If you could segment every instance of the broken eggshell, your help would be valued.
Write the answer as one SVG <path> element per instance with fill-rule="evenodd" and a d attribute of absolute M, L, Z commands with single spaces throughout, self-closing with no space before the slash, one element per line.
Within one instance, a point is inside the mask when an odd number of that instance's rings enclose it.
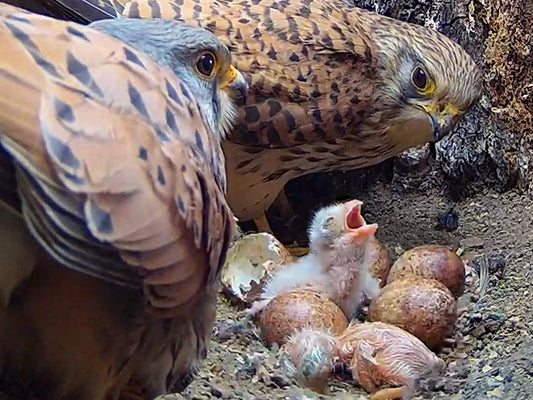
<path fill-rule="evenodd" d="M 294 260 L 286 248 L 272 235 L 268 233 L 255 233 L 243 236 L 234 242 L 228 251 L 225 263 L 221 274 L 222 288 L 223 293 L 239 300 L 248 305 L 259 299 L 263 285 L 265 284 L 275 271 L 289 262 Z"/>

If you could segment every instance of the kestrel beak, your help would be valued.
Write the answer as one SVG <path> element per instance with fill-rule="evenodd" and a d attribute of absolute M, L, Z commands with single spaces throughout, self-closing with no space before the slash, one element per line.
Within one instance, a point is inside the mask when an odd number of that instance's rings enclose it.
<path fill-rule="evenodd" d="M 439 104 L 431 104 L 423 106 L 424 110 L 428 113 L 433 127 L 433 134 L 435 142 L 440 140 L 449 134 L 460 118 L 461 114 L 459 109 L 451 103 L 449 103 L 443 107 Z"/>
<path fill-rule="evenodd" d="M 231 97 L 235 99 L 241 97 L 245 103 L 248 89 L 248 85 L 244 77 L 240 71 L 236 69 L 233 65 L 230 65 L 226 73 L 222 76 L 220 84 L 220 89 L 223 90 L 228 91 Z"/>

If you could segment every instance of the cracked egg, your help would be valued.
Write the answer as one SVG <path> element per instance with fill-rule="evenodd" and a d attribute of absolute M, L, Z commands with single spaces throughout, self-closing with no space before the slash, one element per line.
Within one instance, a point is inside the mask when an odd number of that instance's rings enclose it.
<path fill-rule="evenodd" d="M 239 300 L 248 305 L 259 299 L 261 293 L 261 289 L 275 271 L 282 267 L 287 263 L 293 261 L 293 258 L 285 247 L 273 235 L 266 233 L 255 233 L 246 235 L 235 241 L 228 251 L 225 264 L 221 276 L 223 293 Z"/>

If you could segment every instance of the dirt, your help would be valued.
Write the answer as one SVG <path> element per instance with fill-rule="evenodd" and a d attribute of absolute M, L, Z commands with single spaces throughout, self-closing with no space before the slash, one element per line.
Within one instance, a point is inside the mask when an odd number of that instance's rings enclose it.
<path fill-rule="evenodd" d="M 426 390 L 418 395 L 416 399 L 533 399 L 533 313 L 533 289 L 528 285 L 533 278 L 533 206 L 530 200 L 516 191 L 501 193 L 488 189 L 452 204 L 435 171 L 430 170 L 416 176 L 395 174 L 392 180 L 367 186 L 364 191 L 351 195 L 364 201 L 364 215 L 368 222 L 377 222 L 379 226 L 377 237 L 388 245 L 396 255 L 414 246 L 424 244 L 446 244 L 458 249 L 470 272 L 467 282 L 467 294 L 460 298 L 459 307 L 462 312 L 457 324 L 455 335 L 457 344 L 441 353 L 448 366 L 444 377 L 425 385 Z M 259 330 L 245 318 L 242 311 L 230 305 L 227 299 L 221 297 L 217 323 L 208 357 L 198 377 L 182 395 L 166 395 L 164 399 L 293 399 L 320 398 L 315 393 L 301 389 L 283 374 L 275 349 L 266 349 Z M 367 394 L 347 376 L 338 376 L 331 382 L 331 394 L 322 399 L 366 399 Z M 485 295 L 478 300 L 478 281 L 476 272 L 483 261 L 489 264 L 490 278 Z M 459 223 L 457 229 L 450 232 L 438 225 L 438 214 L 449 211 L 452 206 Z M 320 193 L 311 185 L 307 194 Z M 328 202 L 321 190 L 322 203 Z M 343 183 L 349 178 L 339 178 Z"/>

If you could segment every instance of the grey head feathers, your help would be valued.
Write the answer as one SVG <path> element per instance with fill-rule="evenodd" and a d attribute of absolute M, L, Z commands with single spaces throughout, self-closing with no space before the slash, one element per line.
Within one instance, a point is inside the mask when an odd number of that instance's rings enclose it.
<path fill-rule="evenodd" d="M 148 20 L 124 18 L 97 21 L 89 26 L 117 39 L 143 52 L 162 67 L 171 69 L 192 93 L 202 112 L 205 121 L 213 133 L 218 133 L 220 117 L 223 112 L 219 95 L 219 81 L 220 77 L 216 76 L 211 79 L 203 79 L 196 73 L 196 64 L 199 56 L 207 50 L 215 55 L 220 66 L 219 71 L 225 71 L 231 62 L 231 56 L 227 47 L 214 35 L 207 30 L 180 22 L 161 19 L 152 19 Z"/>

